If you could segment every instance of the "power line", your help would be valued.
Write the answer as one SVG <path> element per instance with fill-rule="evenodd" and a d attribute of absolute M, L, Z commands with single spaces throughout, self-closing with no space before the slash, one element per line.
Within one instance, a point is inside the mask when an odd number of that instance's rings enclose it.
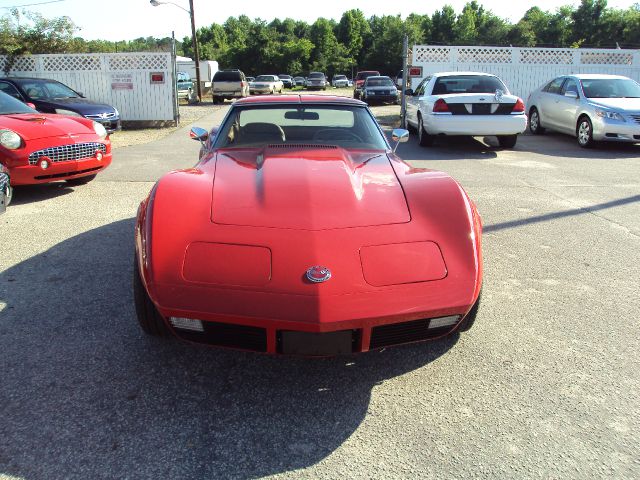
<path fill-rule="evenodd" d="M 22 7 L 36 6 L 55 3 L 59 3 L 67 0 L 49 0 L 47 1 L 39 2 L 37 3 L 25 4 L 7 7 L 0 7 L 0 8 L 5 9 L 24 8 Z"/>

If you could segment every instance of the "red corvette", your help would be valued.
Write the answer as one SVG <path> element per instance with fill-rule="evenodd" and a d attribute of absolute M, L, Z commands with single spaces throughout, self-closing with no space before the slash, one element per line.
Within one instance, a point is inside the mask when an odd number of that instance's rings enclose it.
<path fill-rule="evenodd" d="M 84 117 L 75 117 L 52 114 L 42 114 L 7 94 L 0 92 L 0 161 L 8 170 L 11 186 L 44 183 L 60 180 L 65 180 L 76 184 L 88 182 L 111 163 L 111 148 L 107 133 L 102 125 Z"/>
<path fill-rule="evenodd" d="M 194 168 L 166 174 L 138 208 L 133 286 L 138 319 L 143 331 L 153 335 L 172 333 L 188 341 L 269 353 L 328 355 L 356 352 L 430 339 L 470 328 L 477 313 L 482 279 L 481 250 L 481 221 L 475 206 L 458 183 L 442 172 L 413 168 L 397 157 L 365 103 L 335 96 L 288 96 L 242 99 L 232 105 L 219 130 L 192 129 L 192 137 L 203 142 L 199 161 Z M 393 130 L 394 141 L 407 141 L 408 131 Z"/>

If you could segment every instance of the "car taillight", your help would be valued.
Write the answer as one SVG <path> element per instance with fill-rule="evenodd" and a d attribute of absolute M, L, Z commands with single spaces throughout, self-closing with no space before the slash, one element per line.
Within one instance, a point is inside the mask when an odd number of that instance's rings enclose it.
<path fill-rule="evenodd" d="M 434 104 L 433 109 L 433 113 L 438 113 L 449 112 L 449 109 L 447 103 L 442 99 L 438 99 Z"/>
<path fill-rule="evenodd" d="M 244 87 L 245 87 L 246 83 L 247 82 L 241 81 L 241 88 Z"/>
<path fill-rule="evenodd" d="M 512 113 L 524 113 L 525 111 L 525 107 L 524 103 L 522 99 L 518 98 L 516 103 L 513 108 Z"/>

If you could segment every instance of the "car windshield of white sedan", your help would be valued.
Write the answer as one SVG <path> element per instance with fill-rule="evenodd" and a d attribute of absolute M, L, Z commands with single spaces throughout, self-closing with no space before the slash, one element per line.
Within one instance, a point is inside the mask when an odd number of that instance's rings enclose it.
<path fill-rule="evenodd" d="M 22 102 L 0 91 L 0 114 L 7 114 L 30 113 L 37 113 L 36 110 L 29 107 Z"/>
<path fill-rule="evenodd" d="M 261 75 L 257 77 L 256 77 L 255 81 L 258 82 L 274 82 L 276 81 L 274 76 L 268 75 Z"/>
<path fill-rule="evenodd" d="M 631 79 L 581 79 L 584 94 L 588 98 L 640 98 L 640 85 Z"/>
<path fill-rule="evenodd" d="M 369 87 L 375 87 L 394 86 L 393 81 L 389 78 L 375 78 L 369 77 L 366 81 L 366 86 Z"/>
<path fill-rule="evenodd" d="M 373 118 L 366 108 L 357 106 L 298 104 L 290 105 L 266 105 L 234 107 L 219 131 L 214 146 L 218 148 L 259 148 L 269 144 L 308 145 L 329 145 L 347 148 L 386 150 L 388 147 L 384 138 Z"/>
<path fill-rule="evenodd" d="M 433 90 L 433 95 L 457 94 L 480 93 L 491 93 L 495 94 L 497 90 L 508 93 L 506 86 L 496 77 L 484 75 L 454 75 L 450 76 L 445 76 L 437 78 Z"/>

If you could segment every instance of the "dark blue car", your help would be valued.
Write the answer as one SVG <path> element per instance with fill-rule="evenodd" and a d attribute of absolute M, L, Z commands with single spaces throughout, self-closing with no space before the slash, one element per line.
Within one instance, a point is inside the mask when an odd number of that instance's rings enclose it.
<path fill-rule="evenodd" d="M 109 134 L 120 129 L 120 118 L 118 110 L 112 106 L 96 102 L 85 98 L 79 93 L 62 83 L 54 80 L 37 78 L 15 77 L 0 78 L 0 90 L 24 102 L 33 104 L 37 110 L 43 113 L 54 113 L 66 115 L 77 115 L 89 118 L 103 125 Z"/>

